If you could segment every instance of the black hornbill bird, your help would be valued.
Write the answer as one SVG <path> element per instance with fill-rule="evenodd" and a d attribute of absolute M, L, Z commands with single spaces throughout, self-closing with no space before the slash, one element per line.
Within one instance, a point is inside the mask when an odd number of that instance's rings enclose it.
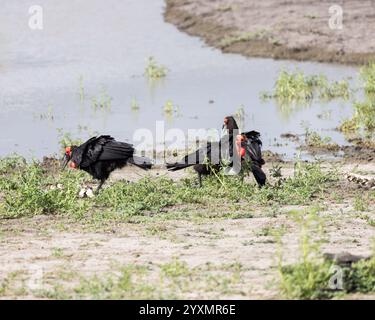
<path fill-rule="evenodd" d="M 262 142 L 260 139 L 260 133 L 256 131 L 251 131 L 249 132 L 245 132 L 238 136 L 236 141 L 237 147 L 242 160 L 250 164 L 250 169 L 253 174 L 255 179 L 260 187 L 264 186 L 266 182 L 266 176 L 261 167 L 266 163 L 262 157 L 261 146 L 262 148 Z"/>
<path fill-rule="evenodd" d="M 247 161 L 251 164 L 250 168 L 259 186 L 264 186 L 266 181 L 266 176 L 262 170 L 262 165 L 265 163 L 262 157 L 261 148 L 262 144 L 259 133 L 255 131 L 248 132 L 234 136 L 239 128 L 235 120 L 232 116 L 226 116 L 224 120 L 223 130 L 225 130 L 225 134 L 219 142 L 208 142 L 207 145 L 190 154 L 185 156 L 181 161 L 173 164 L 167 164 L 168 171 L 177 171 L 194 165 L 194 170 L 198 173 L 199 185 L 202 186 L 202 175 L 207 175 L 211 174 L 213 170 L 220 170 L 223 166 L 223 160 L 232 159 L 231 163 L 228 164 L 233 166 L 233 156 L 237 156 L 241 160 L 241 164 Z"/>
<path fill-rule="evenodd" d="M 150 169 L 152 166 L 151 160 L 147 159 L 147 158 L 134 156 L 135 151 L 132 145 L 124 142 L 119 142 L 109 135 L 103 135 L 98 137 L 94 137 L 79 146 L 66 147 L 63 163 L 63 168 L 65 168 L 70 161 L 70 168 L 80 169 L 86 171 L 95 179 L 101 181 L 96 191 L 98 192 L 109 176 L 111 172 L 116 169 L 120 169 L 129 163 L 133 164 L 145 170 Z"/>

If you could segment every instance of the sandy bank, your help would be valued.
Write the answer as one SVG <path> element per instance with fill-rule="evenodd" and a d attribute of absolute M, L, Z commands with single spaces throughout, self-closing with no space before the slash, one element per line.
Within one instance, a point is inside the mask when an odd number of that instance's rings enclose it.
<path fill-rule="evenodd" d="M 328 22 L 332 16 L 329 12 L 331 2 L 323 0 L 291 0 L 287 1 L 269 0 L 258 1 L 250 0 L 218 0 L 214 1 L 200 0 L 166 0 L 166 6 L 165 17 L 166 21 L 175 24 L 180 30 L 192 35 L 202 37 L 208 45 L 219 48 L 225 52 L 236 53 L 251 57 L 268 57 L 278 59 L 308 60 L 352 64 L 362 64 L 375 59 L 375 1 L 366 1 L 350 0 L 337 2 L 342 6 L 343 12 L 342 29 L 331 29 Z M 333 24 L 336 21 L 333 16 Z"/>

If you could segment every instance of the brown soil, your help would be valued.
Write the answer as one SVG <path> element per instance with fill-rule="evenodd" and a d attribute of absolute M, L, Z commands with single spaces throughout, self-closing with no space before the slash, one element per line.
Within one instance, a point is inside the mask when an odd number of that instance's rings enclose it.
<path fill-rule="evenodd" d="M 337 158 L 339 161 L 344 160 L 344 162 L 351 163 L 361 162 L 362 163 L 369 163 L 374 162 L 375 156 L 375 149 L 366 146 L 360 145 L 340 146 L 336 144 L 328 144 L 320 146 L 306 145 L 301 145 L 298 149 L 308 151 L 309 154 L 313 156 L 327 156 L 331 158 Z"/>
<path fill-rule="evenodd" d="M 217 288 L 211 291 L 201 286 L 195 277 L 212 274 L 197 270 L 189 283 L 194 289 L 189 286 L 179 293 L 179 298 L 196 299 L 233 299 L 272 299 L 281 297 L 278 288 L 277 253 L 280 247 L 270 231 L 282 228 L 286 231 L 282 239 L 283 262 L 287 264 L 296 262 L 299 256 L 298 242 L 300 229 L 291 216 L 290 211 L 309 209 L 302 206 L 283 206 L 276 208 L 250 207 L 251 217 L 245 219 L 209 218 L 213 211 L 228 210 L 236 210 L 231 207 L 216 208 L 197 206 L 181 205 L 168 208 L 168 213 L 183 212 L 183 218 L 166 220 L 156 216 L 141 223 L 111 222 L 95 225 L 75 221 L 59 216 L 40 216 L 10 220 L 0 220 L 0 298 L 59 298 L 28 288 L 30 281 L 39 276 L 37 285 L 44 290 L 58 284 L 61 292 L 69 292 L 69 287 L 78 285 L 81 277 L 91 277 L 95 275 L 104 278 L 119 266 L 135 265 L 146 266 L 149 273 L 147 281 L 155 284 L 159 282 L 160 266 L 177 258 L 192 268 L 200 267 L 205 268 L 209 263 L 216 266 L 216 277 L 228 275 L 228 266 L 239 263 L 242 267 L 239 279 L 229 284 L 230 290 Z M 336 193 L 341 195 L 343 201 L 337 201 L 328 197 L 321 203 L 319 216 L 325 221 L 324 243 L 322 251 L 335 254 L 343 252 L 367 256 L 371 254 L 372 240 L 374 233 L 374 227 L 368 223 L 368 219 L 374 220 L 374 201 L 369 203 L 369 209 L 359 213 L 354 207 L 354 196 L 360 193 L 364 195 L 368 192 L 347 181 L 342 173 L 342 178 Z M 146 174 L 143 170 L 138 171 L 133 167 L 128 167 L 113 174 L 111 180 L 137 180 Z M 375 172 L 374 164 L 343 163 L 338 167 L 341 173 L 356 171 L 371 174 Z M 155 169 L 148 173 L 154 175 L 168 175 L 176 179 L 184 177 L 188 172 L 169 173 L 164 169 Z M 293 176 L 293 163 L 283 163 L 282 168 L 283 176 Z M 345 298 L 358 299 L 373 299 L 373 295 L 353 295 Z M 264 171 L 269 172 L 272 164 L 267 164 Z M 322 164 L 325 169 L 332 165 L 328 162 Z M 204 216 L 208 218 L 195 218 L 197 213 Z M 14 279 L 18 279 L 18 284 L 13 283 Z"/>
<path fill-rule="evenodd" d="M 165 17 L 166 21 L 174 24 L 181 30 L 191 35 L 202 37 L 208 45 L 219 48 L 225 52 L 236 53 L 252 57 L 267 57 L 278 59 L 310 60 L 351 64 L 362 64 L 375 59 L 375 1 L 368 1 L 348 0 L 339 2 L 343 9 L 343 30 L 331 30 L 328 23 L 330 18 L 329 8 L 333 3 L 325 0 L 291 0 L 287 1 L 271 0 L 256 1 L 252 0 L 166 0 L 166 6 Z"/>

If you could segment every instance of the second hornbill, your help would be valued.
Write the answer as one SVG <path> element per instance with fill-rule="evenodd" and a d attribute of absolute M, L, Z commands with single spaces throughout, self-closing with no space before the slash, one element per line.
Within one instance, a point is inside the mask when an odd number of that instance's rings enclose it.
<path fill-rule="evenodd" d="M 266 163 L 263 158 L 261 149 L 262 145 L 262 141 L 260 139 L 260 133 L 256 131 L 251 131 L 243 133 L 237 137 L 236 141 L 237 149 L 240 155 L 242 160 L 250 164 L 250 169 L 253 174 L 255 179 L 260 187 L 264 186 L 266 182 L 266 176 L 261 167 Z"/>
<path fill-rule="evenodd" d="M 135 151 L 132 145 L 124 142 L 119 142 L 109 135 L 103 135 L 98 137 L 94 137 L 79 146 L 71 146 L 66 148 L 63 163 L 63 168 L 65 168 L 69 162 L 71 168 L 84 170 L 94 178 L 100 181 L 97 191 L 98 192 L 109 176 L 114 169 L 120 169 L 129 163 L 133 164 L 145 170 L 152 168 L 152 161 L 143 157 L 134 156 Z"/>
<path fill-rule="evenodd" d="M 202 175 L 207 175 L 211 174 L 213 170 L 220 170 L 223 166 L 223 160 L 232 159 L 236 152 L 240 160 L 241 158 L 241 164 L 250 163 L 250 169 L 253 173 L 256 180 L 259 186 L 264 186 L 266 182 L 266 176 L 261 168 L 265 163 L 262 157 L 261 148 L 262 144 L 259 133 L 255 131 L 251 131 L 234 136 L 239 128 L 235 120 L 232 116 L 226 116 L 224 120 L 223 130 L 225 134 L 219 142 L 208 142 L 207 145 L 190 154 L 186 155 L 181 161 L 173 164 L 167 164 L 168 171 L 177 171 L 194 165 L 194 170 L 198 173 L 199 185 L 202 186 Z M 233 166 L 233 161 L 228 164 Z"/>

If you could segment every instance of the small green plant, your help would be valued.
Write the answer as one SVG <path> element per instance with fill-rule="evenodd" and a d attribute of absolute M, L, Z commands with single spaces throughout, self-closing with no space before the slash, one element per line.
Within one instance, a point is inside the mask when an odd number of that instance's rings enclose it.
<path fill-rule="evenodd" d="M 346 80 L 342 80 L 340 81 L 336 81 L 331 84 L 326 83 L 326 84 L 322 86 L 319 90 L 319 98 L 325 100 L 331 100 L 337 98 L 342 98 L 348 100 L 350 97 L 350 91 L 349 82 Z"/>
<path fill-rule="evenodd" d="M 280 74 L 276 82 L 275 93 L 275 97 L 281 100 L 308 100 L 313 98 L 313 93 L 314 85 L 313 78 L 306 77 L 302 71 L 294 73 L 288 73 L 287 71 L 283 70 Z"/>
<path fill-rule="evenodd" d="M 268 33 L 266 30 L 258 30 L 260 31 L 250 32 L 244 32 L 232 35 L 226 36 L 224 37 L 220 43 L 220 48 L 225 48 L 241 42 L 249 42 L 247 41 L 262 39 L 266 37 Z"/>
<path fill-rule="evenodd" d="M 365 97 L 364 101 L 358 101 L 354 102 L 354 115 L 349 119 L 344 120 L 339 127 L 339 130 L 349 137 L 357 137 L 363 140 L 371 143 L 375 133 L 375 62 L 373 62 L 360 69 L 360 77 L 364 84 L 364 89 Z"/>
<path fill-rule="evenodd" d="M 57 258 L 63 257 L 64 255 L 64 250 L 61 248 L 53 248 L 52 251 L 52 256 L 53 256 Z"/>
<path fill-rule="evenodd" d="M 74 292 L 71 296 L 77 298 L 82 298 L 89 297 L 93 299 L 154 299 L 158 297 L 158 292 L 157 288 L 144 279 L 148 272 L 144 267 L 129 265 L 121 269 L 118 275 L 109 275 L 104 277 L 100 277 L 96 275 L 90 278 L 82 277 L 81 278 L 79 286 L 75 287 Z"/>
<path fill-rule="evenodd" d="M 100 110 L 105 111 L 109 111 L 111 110 L 112 102 L 112 98 L 107 92 L 106 88 L 103 86 L 101 89 L 98 97 L 94 96 L 91 100 L 92 102 L 92 107 L 94 111 Z"/>
<path fill-rule="evenodd" d="M 353 117 L 354 118 L 346 119 L 342 122 L 338 128 L 338 130 L 342 132 L 347 135 L 350 134 L 355 133 L 359 128 L 359 126 L 355 118 Z"/>
<path fill-rule="evenodd" d="M 264 227 L 256 233 L 256 235 L 262 237 L 266 237 L 271 236 L 273 231 L 272 227 Z"/>
<path fill-rule="evenodd" d="M 301 255 L 300 259 L 297 264 L 289 265 L 284 265 L 282 259 L 282 252 L 280 252 L 278 268 L 280 279 L 280 290 L 285 297 L 295 299 L 323 299 L 332 298 L 337 295 L 342 295 L 343 293 L 360 292 L 364 293 L 375 292 L 375 257 L 368 260 L 361 260 L 349 266 L 341 266 L 342 274 L 342 288 L 333 289 L 330 284 L 336 269 L 334 261 L 328 261 L 320 254 L 320 248 L 324 231 L 324 227 L 321 220 L 317 215 L 317 211 L 305 212 L 293 212 L 300 229 L 300 237 L 299 244 Z M 316 237 L 319 239 L 313 239 L 312 235 Z"/>
<path fill-rule="evenodd" d="M 375 256 L 368 260 L 362 260 L 352 265 L 352 267 L 348 270 L 346 270 L 345 279 L 346 280 L 345 285 L 345 290 L 348 292 L 375 293 Z"/>
<path fill-rule="evenodd" d="M 279 179 L 283 177 L 282 174 L 282 168 L 280 164 L 272 164 L 272 168 L 268 171 L 270 171 L 270 176 L 274 178 Z"/>
<path fill-rule="evenodd" d="M 319 255 L 320 241 L 315 241 L 311 238 L 311 234 L 321 235 L 322 229 L 322 225 L 315 211 L 309 212 L 303 212 L 293 212 L 294 217 L 300 228 L 300 237 L 299 241 L 300 255 L 300 259 L 297 264 L 284 266 L 282 254 L 280 251 L 278 268 L 280 279 L 280 287 L 282 294 L 288 298 L 307 299 L 312 299 L 327 298 L 331 297 L 328 286 L 331 275 L 330 271 L 331 265 L 323 260 Z"/>
<path fill-rule="evenodd" d="M 170 100 L 168 100 L 165 104 L 163 108 L 164 113 L 169 114 L 173 114 L 173 113 L 175 109 L 173 102 Z"/>
<path fill-rule="evenodd" d="M 53 288 L 39 290 L 32 292 L 33 296 L 54 299 L 175 299 L 188 298 L 192 293 L 217 298 L 225 294 L 244 294 L 237 288 L 241 280 L 242 265 L 237 263 L 218 265 L 209 263 L 193 267 L 176 258 L 171 261 L 158 266 L 152 265 L 145 266 L 139 265 L 126 265 L 109 272 L 89 276 L 73 273 L 68 273 L 68 279 L 78 281 L 78 285 L 66 285 L 66 281 L 60 281 L 67 276 L 66 272 L 54 274 L 52 284 L 47 278 L 46 283 Z M 15 284 L 9 280 L 4 286 L 4 291 L 15 291 Z M 32 293 L 25 291 L 24 295 Z M 0 294 L 2 294 L 0 283 Z"/>
<path fill-rule="evenodd" d="M 171 119 L 175 116 L 178 116 L 179 114 L 179 106 L 175 105 L 172 100 L 168 100 L 163 107 L 163 112 L 166 118 L 170 120 Z"/>
<path fill-rule="evenodd" d="M 242 103 L 237 109 L 234 115 L 239 126 L 239 128 L 243 128 L 244 127 L 245 117 L 245 107 Z"/>
<path fill-rule="evenodd" d="M 161 270 L 164 275 L 173 278 L 184 276 L 189 276 L 191 273 L 191 271 L 186 263 L 181 261 L 180 260 L 175 258 L 169 263 L 167 263 L 161 266 Z"/>
<path fill-rule="evenodd" d="M 137 102 L 136 98 L 132 98 L 131 103 L 131 110 L 134 111 L 138 111 L 140 108 L 138 101 Z"/>
<path fill-rule="evenodd" d="M 223 4 L 225 5 L 221 5 L 218 7 L 218 11 L 224 12 L 231 11 L 235 10 L 236 6 L 232 5 L 227 5 Z"/>
<path fill-rule="evenodd" d="M 357 194 L 354 201 L 354 209 L 357 211 L 362 211 L 360 212 L 368 211 L 370 206 L 369 199 L 360 194 Z"/>
<path fill-rule="evenodd" d="M 0 186 L 0 193 L 2 193 L 3 200 L 0 205 L 4 210 L 0 210 L 0 217 L 15 218 L 29 215 L 30 216 L 40 214 L 68 214 L 77 217 L 81 216 L 88 211 L 91 205 L 90 203 L 77 198 L 77 191 L 78 193 L 86 175 L 79 171 L 68 170 L 63 172 L 58 176 L 49 175 L 37 161 L 30 164 L 17 162 L 18 165 L 14 171 L 2 175 Z"/>
<path fill-rule="evenodd" d="M 339 127 L 340 131 L 347 135 L 354 135 L 362 138 L 367 137 L 371 143 L 372 138 L 375 133 L 375 100 L 367 96 L 367 99 L 363 102 L 354 102 L 354 108 L 355 112 L 352 118 L 344 120 Z"/>
<path fill-rule="evenodd" d="M 149 79 L 154 80 L 166 77 L 167 73 L 167 70 L 165 66 L 161 65 L 160 65 L 156 62 L 155 58 L 151 56 L 147 60 L 147 65 L 145 70 L 145 74 Z"/>
<path fill-rule="evenodd" d="M 78 93 L 81 105 L 82 103 L 83 105 L 85 98 L 85 93 L 84 86 L 83 77 L 82 74 L 79 78 L 79 88 Z"/>
<path fill-rule="evenodd" d="M 294 101 L 302 103 L 312 100 L 316 96 L 320 98 L 320 99 L 329 100 L 336 98 L 341 98 L 348 99 L 350 95 L 349 81 L 343 80 L 330 83 L 325 75 L 305 75 L 303 71 L 289 72 L 285 70 L 282 70 L 279 75 L 276 81 L 275 88 L 272 93 L 262 92 L 260 97 L 264 100 L 270 98 L 274 98 L 283 104 Z"/>
<path fill-rule="evenodd" d="M 61 129 L 57 129 L 59 137 L 59 143 L 61 150 L 65 150 L 65 148 L 69 146 L 78 145 L 82 144 L 83 141 L 81 139 L 77 139 L 73 138 L 71 133 L 67 132 L 63 132 L 63 130 Z"/>
<path fill-rule="evenodd" d="M 308 147 L 315 148 L 320 148 L 330 150 L 338 150 L 339 146 L 335 143 L 333 143 L 331 138 L 329 137 L 321 137 L 317 132 L 313 131 L 312 131 L 308 128 L 306 128 L 305 133 L 305 142 Z"/>
<path fill-rule="evenodd" d="M 2 159 L 0 159 L 0 175 L 8 175 L 12 174 L 16 171 L 26 166 L 26 160 L 22 157 L 17 155 L 13 155 Z M 3 180 L 0 179 L 0 185 Z"/>
<path fill-rule="evenodd" d="M 354 118 L 355 120 L 359 125 L 361 127 L 366 131 L 372 132 L 375 131 L 375 100 L 369 99 L 364 102 L 357 102 L 354 104 L 355 112 Z"/>
<path fill-rule="evenodd" d="M 319 163 L 307 163 L 297 162 L 295 166 L 294 176 L 286 178 L 279 184 L 266 188 L 262 188 L 259 193 L 260 199 L 267 203 L 274 203 L 272 202 L 287 204 L 304 204 L 316 197 L 317 197 L 331 184 L 338 180 L 336 170 L 329 170 L 329 172 L 323 172 Z"/>
<path fill-rule="evenodd" d="M 368 94 L 375 93 L 375 62 L 371 62 L 366 66 L 362 67 L 360 71 L 360 76 L 362 80 L 364 83 L 364 88 L 366 93 Z"/>

